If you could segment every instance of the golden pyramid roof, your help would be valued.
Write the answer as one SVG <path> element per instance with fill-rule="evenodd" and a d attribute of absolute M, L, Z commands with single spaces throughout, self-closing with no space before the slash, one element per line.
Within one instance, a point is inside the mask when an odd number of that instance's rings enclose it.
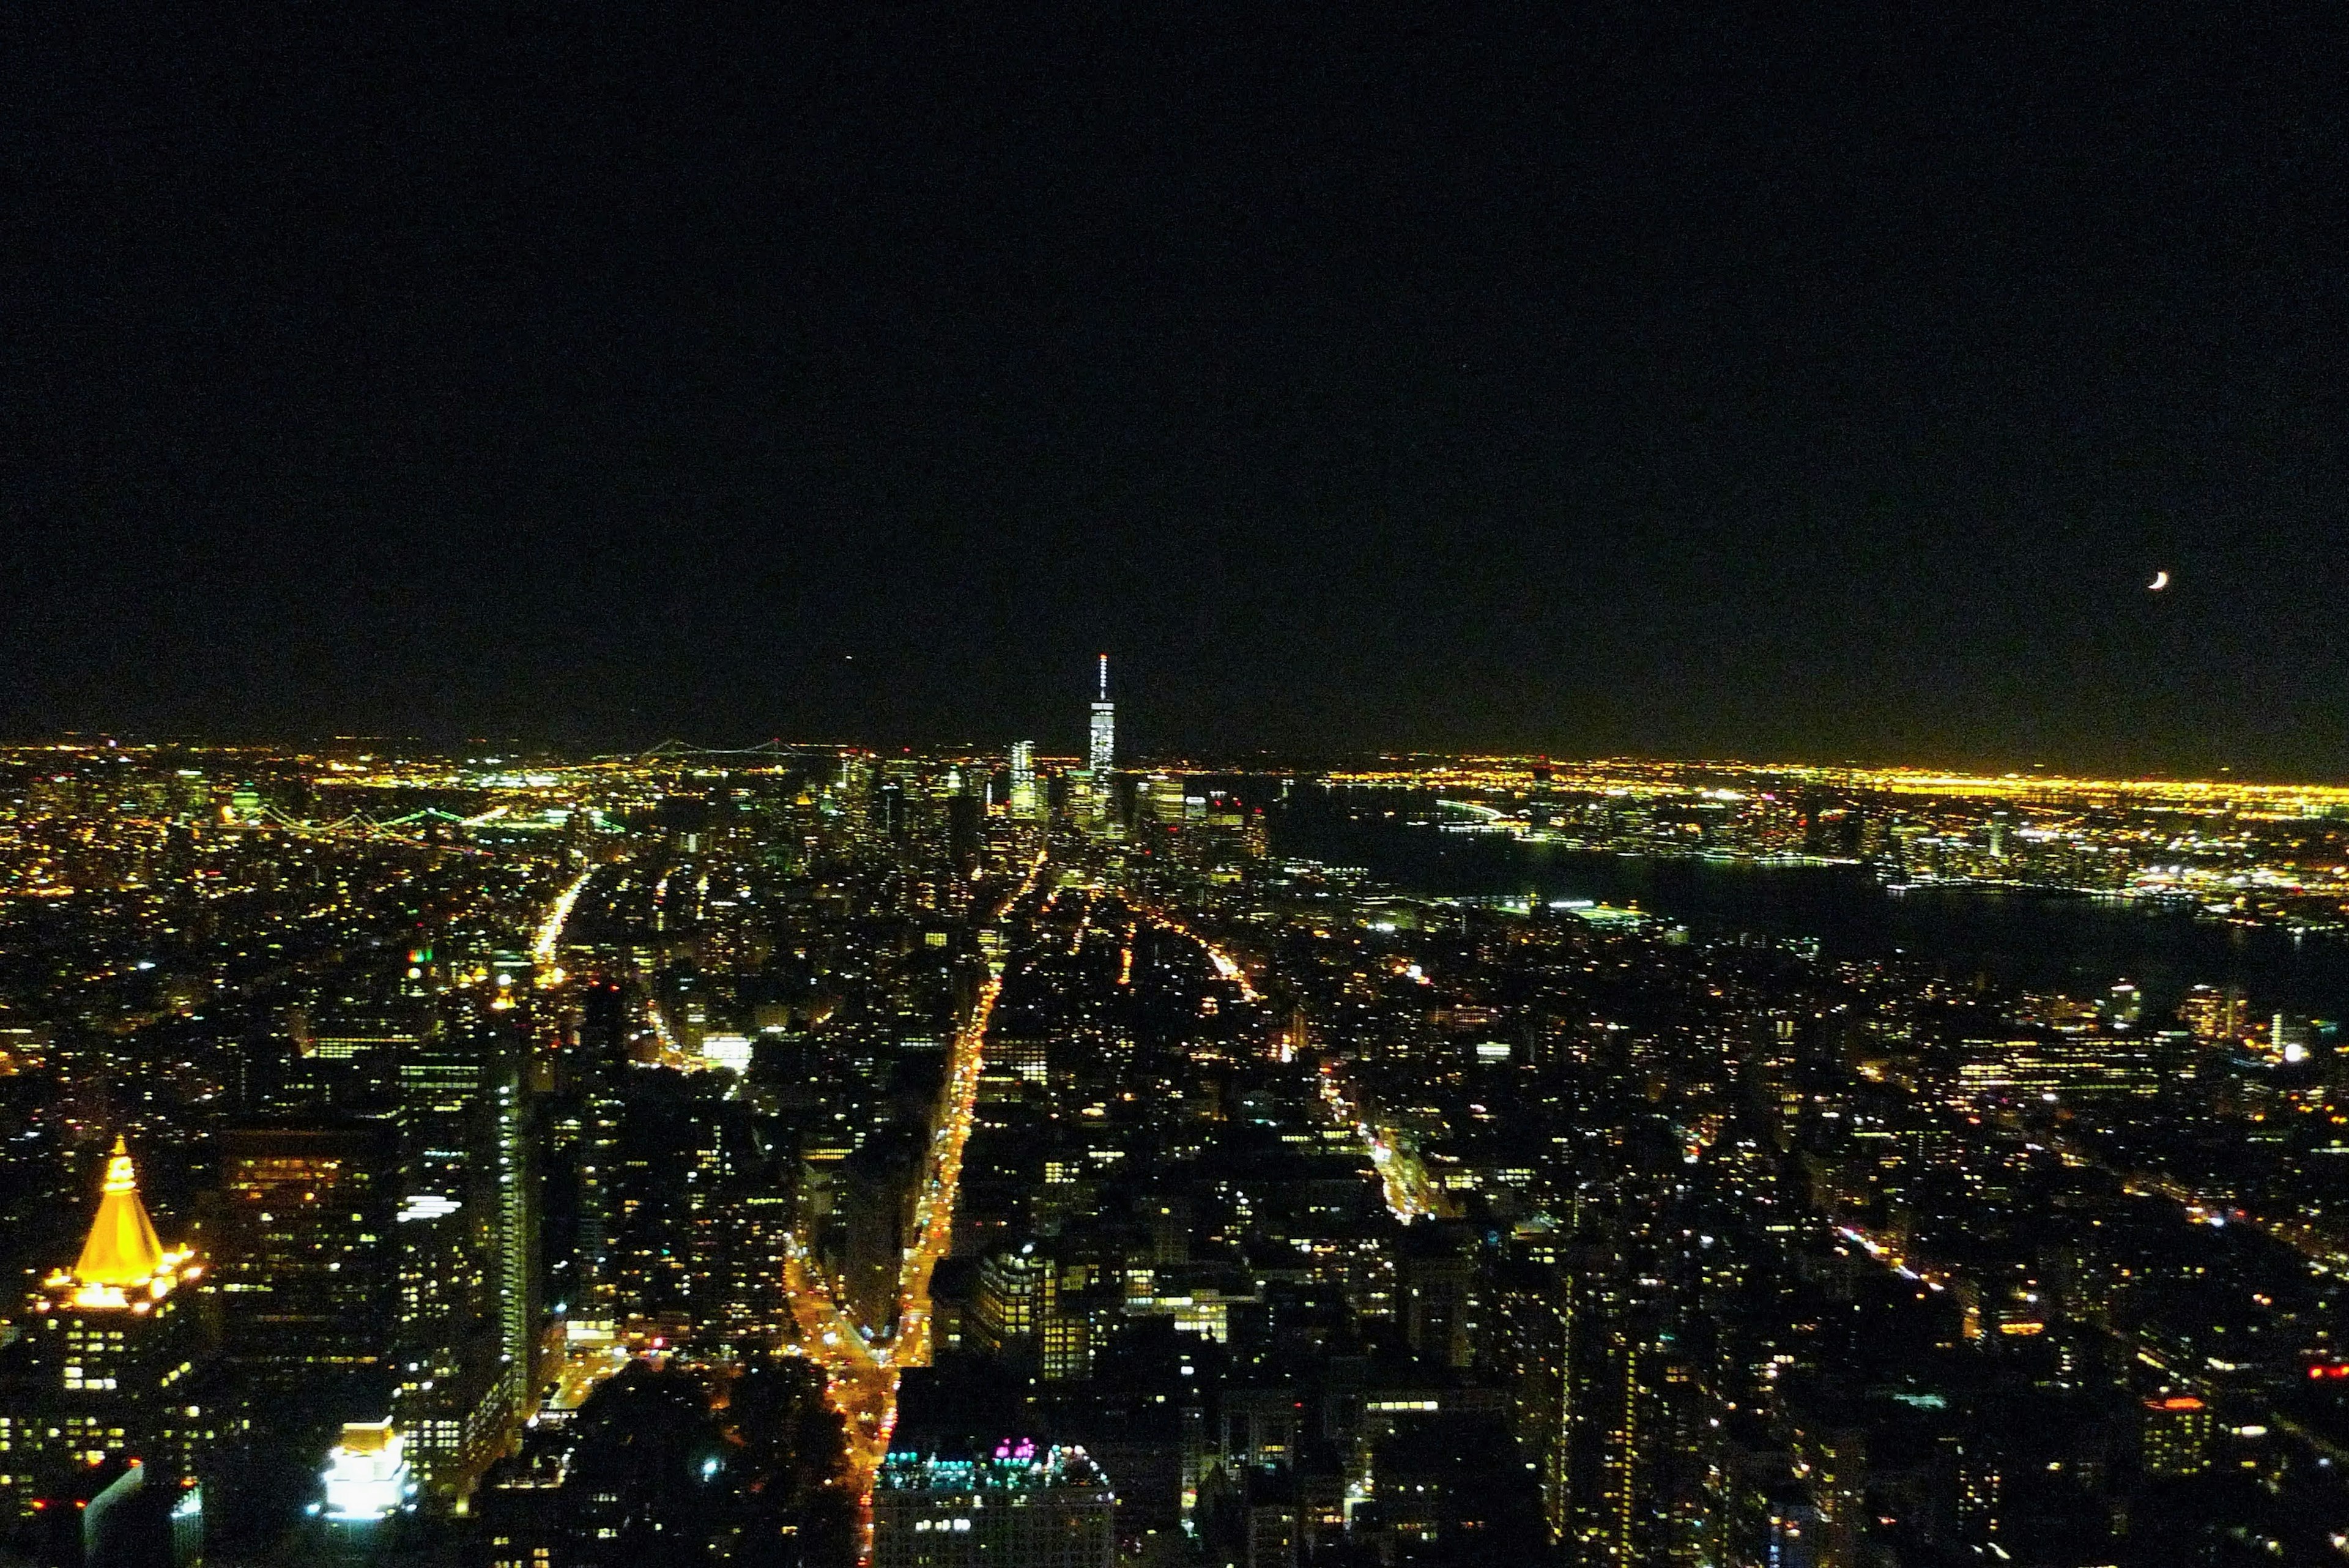
<path fill-rule="evenodd" d="M 119 1136 L 109 1161 L 98 1210 L 73 1272 L 76 1282 L 86 1286 L 130 1286 L 149 1282 L 164 1265 L 163 1250 L 137 1189 L 135 1170 L 124 1140 Z"/>

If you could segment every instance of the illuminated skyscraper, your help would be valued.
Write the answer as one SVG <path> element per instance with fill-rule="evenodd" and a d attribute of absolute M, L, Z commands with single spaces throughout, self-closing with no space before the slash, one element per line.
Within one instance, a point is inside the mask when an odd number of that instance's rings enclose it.
<path fill-rule="evenodd" d="M 534 1188 L 526 1151 L 527 1109 L 519 1068 L 478 1034 L 457 1030 L 419 1042 L 403 1063 L 398 1117 L 309 1125 L 256 1124 L 222 1128 L 218 1264 L 226 1354 L 257 1427 L 283 1434 L 323 1424 L 393 1419 L 422 1498 L 436 1510 L 453 1504 L 506 1443 L 529 1394 L 536 1319 Z"/>
<path fill-rule="evenodd" d="M 1014 817 L 1031 819 L 1038 815 L 1040 802 L 1035 783 L 1033 756 L 1034 747 L 1032 741 L 1017 741 L 1011 744 L 1009 761 L 1009 812 Z"/>
<path fill-rule="evenodd" d="M 402 1440 L 405 1460 L 429 1491 L 451 1501 L 466 1475 L 488 1462 L 479 1449 L 502 1439 L 494 1408 L 484 1413 L 486 1385 L 496 1375 L 497 1351 L 489 1342 L 481 1305 L 490 1285 L 471 1233 L 478 1216 L 455 1198 L 419 1192 L 406 1197 L 392 1226 L 398 1261 L 398 1316 L 394 1345 L 394 1382 L 389 1413 Z"/>
<path fill-rule="evenodd" d="M 1107 657 L 1105 653 L 1100 656 L 1098 697 L 1091 705 L 1088 763 L 1097 794 L 1106 794 L 1108 777 L 1114 765 L 1115 735 L 1114 705 L 1107 696 Z"/>
<path fill-rule="evenodd" d="M 988 1254 L 981 1264 L 971 1326 L 976 1343 L 991 1355 L 1026 1360 L 1035 1357 L 1041 1321 L 1054 1313 L 1057 1303 L 1057 1277 L 1050 1257 L 1038 1257 L 1031 1242 L 1015 1251 L 1006 1249 Z"/>
<path fill-rule="evenodd" d="M 138 1193 L 135 1168 L 119 1138 L 107 1165 L 100 1203 L 78 1261 L 44 1279 L 14 1320 L 15 1332 L 0 1355 L 0 1499 L 13 1513 L 36 1506 L 47 1489 L 67 1485 L 78 1470 L 113 1456 L 144 1459 L 174 1477 L 187 1477 L 218 1425 L 210 1399 L 197 1393 L 203 1340 L 188 1288 L 203 1272 L 191 1249 L 163 1247 Z"/>
<path fill-rule="evenodd" d="M 2225 1042 L 2241 1039 L 2249 1026 L 2248 1011 L 2242 992 L 2235 986 L 2219 988 L 2208 985 L 2195 985 L 2178 1004 L 2178 1014 L 2198 1039 L 2207 1042 Z"/>
<path fill-rule="evenodd" d="M 224 1127 L 220 1133 L 221 1184 L 216 1282 L 223 1299 L 224 1350 L 247 1398 L 275 1412 L 294 1404 L 323 1406 L 322 1418 L 347 1419 L 347 1407 L 364 1407 L 375 1398 L 357 1374 L 381 1367 L 389 1352 L 398 1300 L 393 1231 L 398 1183 L 394 1129 L 378 1120 L 305 1126 L 265 1124 Z"/>
<path fill-rule="evenodd" d="M 2190 1396 L 2175 1396 L 2144 1400 L 2141 1425 L 2141 1459 L 2147 1475 L 2168 1478 L 2200 1474 L 2210 1467 L 2209 1449 L 2213 1428 L 2213 1417 L 2203 1400 Z"/>
<path fill-rule="evenodd" d="M 533 1383 L 533 1359 L 540 1310 L 537 1287 L 535 1182 L 530 1166 L 529 1115 L 525 1084 L 518 1064 L 502 1061 L 492 1094 L 493 1188 L 491 1252 L 497 1293 L 497 1324 L 501 1366 L 496 1397 L 505 1422 L 520 1422 Z"/>

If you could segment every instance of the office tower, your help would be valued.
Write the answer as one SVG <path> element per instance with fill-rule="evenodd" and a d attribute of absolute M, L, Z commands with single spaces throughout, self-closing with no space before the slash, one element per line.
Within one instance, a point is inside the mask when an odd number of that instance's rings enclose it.
<path fill-rule="evenodd" d="M 1377 1539 L 1381 1560 L 1452 1562 L 1477 1560 L 1540 1562 L 1548 1559 L 1539 1494 L 1502 1411 L 1460 1399 L 1455 1408 L 1394 1413 L 1385 1432 L 1368 1432 L 1371 1452 L 1369 1513 L 1355 1520 L 1356 1533 Z M 1324 1482 L 1320 1505 L 1297 1511 L 1308 1516 L 1329 1513 L 1332 1481 L 1342 1515 L 1345 1483 L 1334 1477 Z M 1372 1403 L 1454 1404 L 1453 1396 L 1439 1398 Z M 1640 1559 L 1663 1566 L 1664 1558 Z"/>
<path fill-rule="evenodd" d="M 309 1054 L 322 1061 L 352 1061 L 373 1056 L 396 1057 L 432 1031 L 434 1024 L 429 1016 L 413 1008 L 388 1007 L 367 1008 L 343 1006 L 321 1010 L 307 1019 L 303 1039 Z"/>
<path fill-rule="evenodd" d="M 2230 1042 L 2242 1038 L 2248 1025 L 2246 1001 L 2240 988 L 2196 985 L 2180 1002 L 2178 1012 L 2180 1019 L 2199 1040 L 2213 1043 Z"/>
<path fill-rule="evenodd" d="M 874 1568 L 978 1568 L 982 1564 L 1019 1564 L 1023 1568 L 1108 1568 L 1115 1560 L 1116 1501 L 1108 1479 L 1080 1448 L 1053 1448 L 1040 1451 L 1029 1441 L 1000 1443 L 988 1458 L 968 1459 L 894 1455 L 881 1467 L 873 1501 Z"/>
<path fill-rule="evenodd" d="M 79 1519 L 57 1519 L 50 1527 L 69 1539 L 61 1542 L 52 1534 L 47 1544 L 66 1548 L 45 1555 L 44 1560 L 78 1563 L 81 1568 L 191 1568 L 203 1559 L 203 1492 L 194 1476 L 171 1476 L 142 1460 L 109 1460 L 86 1471 L 81 1483 L 72 1489 Z M 52 1501 L 50 1513 L 66 1514 L 59 1499 Z M 79 1535 L 78 1554 L 69 1537 Z"/>
<path fill-rule="evenodd" d="M 845 1286 L 845 1304 L 853 1320 L 877 1335 L 886 1333 L 895 1324 L 902 1261 L 910 1232 L 919 1161 L 885 1138 L 869 1140 L 844 1162 L 839 1196 L 844 1224 L 843 1275 Z"/>
<path fill-rule="evenodd" d="M 403 1189 L 390 1237 L 398 1293 L 391 1363 L 395 1375 L 389 1414 L 427 1504 L 443 1509 L 465 1495 L 505 1446 L 526 1410 L 538 1312 L 535 1259 L 535 1193 L 526 1150 L 523 1086 L 513 1065 L 477 1055 L 473 1088 L 434 1110 L 410 1099 Z"/>
<path fill-rule="evenodd" d="M 691 1314 L 693 1267 L 705 1210 L 716 1198 L 714 1177 L 722 1158 L 711 1122 L 691 1096 L 692 1085 L 675 1074 L 647 1075 L 623 1109 L 607 1203 L 614 1219 L 610 1253 L 613 1317 Z"/>
<path fill-rule="evenodd" d="M 911 825 L 911 809 L 904 781 L 894 777 L 885 777 L 874 789 L 870 805 L 870 824 L 875 835 L 892 843 L 901 842 L 909 835 Z"/>
<path fill-rule="evenodd" d="M 983 845 L 984 807 L 979 795 L 963 792 L 947 797 L 947 854 L 957 876 L 968 878 L 977 871 Z"/>
<path fill-rule="evenodd" d="M 1207 1471 L 1192 1511 L 1192 1521 L 1210 1560 L 1247 1564 L 1253 1568 L 1293 1568 L 1311 1556 L 1305 1502 L 1298 1476 L 1287 1461 L 1244 1462 Z"/>
<path fill-rule="evenodd" d="M 1566 1255 L 1560 1313 L 1564 1355 L 1561 1407 L 1567 1450 L 1547 1478 L 1548 1512 L 1568 1548 L 1584 1564 L 1617 1568 L 1700 1561 L 1703 1555 L 1691 1520 L 1710 1441 L 1697 1409 L 1698 1392 L 1670 1311 L 1654 1295 L 1653 1276 L 1645 1276 L 1623 1256 L 1624 1236 L 1611 1241 L 1578 1244 Z"/>
<path fill-rule="evenodd" d="M 959 1331 L 962 1345 L 1015 1367 L 1057 1382 L 1088 1376 L 1094 1355 L 1094 1325 L 1087 1313 L 1100 1310 L 1100 1303 L 1081 1293 L 1063 1294 L 1060 1273 L 1052 1258 L 1038 1252 L 1033 1242 L 994 1250 L 979 1262 Z"/>
<path fill-rule="evenodd" d="M 1110 774 L 1114 765 L 1115 738 L 1114 705 L 1107 696 L 1107 656 L 1100 655 L 1098 697 L 1091 705 L 1089 733 L 1088 765 L 1097 797 L 1105 796 Z"/>
<path fill-rule="evenodd" d="M 1191 1199 L 1177 1195 L 1145 1202 L 1142 1218 L 1148 1238 L 1150 1262 L 1154 1268 L 1190 1262 L 1190 1245 L 1194 1219 Z"/>
<path fill-rule="evenodd" d="M 781 1337 L 791 1324 L 782 1294 L 783 1259 L 794 1209 L 792 1187 L 760 1138 L 757 1116 L 746 1100 L 728 1098 L 717 1075 L 646 1075 L 622 1110 L 611 1158 L 609 1256 L 596 1294 L 599 1316 L 667 1316 L 679 1333 L 735 1345 L 768 1345 Z M 826 1161 L 822 1179 L 802 1178 L 798 1197 L 807 1204 L 808 1235 L 821 1235 L 844 1202 L 830 1178 L 847 1183 L 837 1161 Z"/>
<path fill-rule="evenodd" d="M 2269 1047 L 2273 1055 L 2284 1063 L 2295 1064 L 2307 1059 L 2314 1042 L 2314 1031 L 2307 1019 L 2293 1014 L 2278 1012 L 2272 1015 L 2269 1034 Z"/>
<path fill-rule="evenodd" d="M 622 1091 L 627 1075 L 626 1005 L 623 990 L 608 981 L 584 989 L 578 1023 L 577 1049 L 558 1058 L 564 1069 L 561 1089 L 543 1103 L 544 1159 L 540 1179 L 542 1242 L 554 1312 L 574 1320 L 609 1320 L 614 1313 L 615 1285 L 611 1264 L 611 1244 L 616 1216 L 614 1189 L 626 1105 Z"/>
<path fill-rule="evenodd" d="M 2163 1081 L 2145 1042 L 2085 1033 L 2052 1036 L 2043 1040 L 1968 1040 L 1961 1043 L 1957 1085 L 1964 1092 L 2033 1096 L 2050 1093 L 2072 1098 L 2154 1096 Z"/>
<path fill-rule="evenodd" d="M 986 1074 L 1002 1080 L 1016 1080 L 1040 1085 L 1047 1083 L 1050 1040 L 1047 1034 L 1020 1028 L 1016 1021 L 1009 1029 L 1000 1027 L 988 1040 L 984 1066 Z"/>
<path fill-rule="evenodd" d="M 492 1251 L 497 1298 L 496 1324 L 501 1366 L 494 1397 L 501 1407 L 499 1418 L 510 1428 L 526 1416 L 533 1381 L 539 1309 L 537 1256 L 537 1201 L 530 1144 L 526 1086 L 519 1064 L 508 1060 L 501 1064 L 490 1094 L 493 1199 Z"/>
<path fill-rule="evenodd" d="M 398 1293 L 392 1231 L 398 1184 L 393 1128 L 378 1121 L 306 1126 L 247 1125 L 226 1127 L 219 1134 L 221 1215 L 213 1279 L 222 1300 L 224 1356 L 257 1411 L 339 1420 L 380 1415 L 358 1380 L 383 1368 L 389 1353 Z"/>
<path fill-rule="evenodd" d="M 704 1336 L 743 1346 L 771 1346 L 788 1335 L 792 1321 L 781 1290 L 793 1196 L 759 1137 L 756 1118 L 740 1100 L 700 1101 L 688 1198 L 690 1223 L 687 1299 L 695 1330 Z"/>
<path fill-rule="evenodd" d="M 438 1506 L 451 1501 L 489 1459 L 502 1435 L 496 1401 L 489 1397 L 500 1361 L 491 1314 L 484 1310 L 491 1282 L 471 1232 L 477 1211 L 453 1198 L 413 1193 L 403 1199 L 394 1223 L 398 1294 L 392 1360 L 396 1375 L 389 1412 L 428 1499 Z"/>
<path fill-rule="evenodd" d="M 0 1355 L 0 1507 L 18 1518 L 109 1457 L 135 1457 L 176 1479 L 191 1475 L 198 1455 L 220 1428 L 220 1417 L 200 1388 L 204 1351 L 191 1288 L 204 1268 L 190 1248 L 164 1248 L 138 1193 L 135 1168 L 119 1137 L 107 1164 L 98 1211 L 76 1262 L 46 1277 L 27 1299 Z"/>
<path fill-rule="evenodd" d="M 1186 796 L 1186 782 L 1183 777 L 1156 774 L 1142 782 L 1137 790 L 1137 804 L 1143 815 L 1164 825 L 1179 826 L 1195 815 L 1205 819 L 1205 800 Z"/>
<path fill-rule="evenodd" d="M 1414 1355 L 1436 1366 L 1463 1369 L 1471 1364 L 1475 1337 L 1473 1289 L 1474 1265 L 1464 1251 L 1464 1242 L 1447 1227 L 1426 1226 L 1406 1235 L 1407 1245 L 1398 1262 L 1400 1303 L 1406 1338 Z"/>
<path fill-rule="evenodd" d="M 1057 1308 L 1057 1279 L 1050 1258 L 1039 1256 L 1031 1241 L 1015 1251 L 1006 1248 L 989 1253 L 981 1261 L 966 1336 L 978 1348 L 994 1355 L 1029 1362 L 1039 1357 L 1041 1324 Z"/>
<path fill-rule="evenodd" d="M 1571 1444 L 1567 1398 L 1571 1322 L 1570 1296 L 1554 1264 L 1517 1258 L 1496 1269 L 1483 1291 L 1489 1302 L 1485 1315 L 1494 1376 L 1508 1397 L 1512 1432 L 1527 1462 L 1536 1468 L 1550 1540 L 1565 1540 L 1569 1529 Z"/>
<path fill-rule="evenodd" d="M 793 1198 L 786 1184 L 762 1161 L 759 1168 L 736 1183 L 723 1208 L 728 1228 L 722 1275 L 718 1280 L 713 1327 L 727 1343 L 772 1346 L 790 1335 L 793 1325 L 783 1288 L 785 1260 L 792 1233 Z"/>
<path fill-rule="evenodd" d="M 1815 1518 L 1812 1551 L 1821 1568 L 1836 1568 L 1863 1563 L 1868 1474 L 1868 1435 L 1865 1428 L 1798 1419 L 1788 1435 L 1797 1473 L 1805 1480 Z"/>
<path fill-rule="evenodd" d="M 398 1291 L 388 1364 L 393 1374 L 389 1412 L 427 1504 L 443 1509 L 465 1494 L 501 1449 L 524 1412 L 537 1314 L 535 1189 L 528 1153 L 524 1088 L 510 1039 L 479 1020 L 461 1018 L 417 1031 L 395 1047 L 397 1174 L 388 1205 L 397 1212 L 382 1239 Z M 379 1417 L 381 1407 L 350 1411 L 352 1417 Z"/>
<path fill-rule="evenodd" d="M 447 1028 L 436 1018 L 414 1029 L 393 1045 L 394 1074 L 402 1129 L 403 1164 L 412 1180 L 445 1180 L 464 1168 L 465 1133 L 479 1105 L 492 1052 L 491 1045 L 474 1028 Z"/>
<path fill-rule="evenodd" d="M 2140 1454 L 2142 1466 L 2147 1475 L 2168 1478 L 2198 1475 L 2209 1469 L 2209 1447 L 2213 1430 L 2212 1415 L 2204 1400 L 2189 1395 L 2143 1400 L 2140 1431 Z"/>
<path fill-rule="evenodd" d="M 258 1108 L 272 1114 L 297 1116 L 367 1114 L 380 1109 L 397 1096 L 403 1071 L 419 1051 L 436 1044 L 440 1023 L 425 1009 L 409 1004 L 369 1006 L 337 1004 L 311 1011 L 296 1010 L 290 1021 L 295 1054 L 285 1066 L 283 1081 L 271 1089 Z"/>
<path fill-rule="evenodd" d="M 1032 819 L 1040 815 L 1040 797 L 1037 789 L 1034 770 L 1034 746 L 1032 741 L 1017 741 L 1011 744 L 1009 762 L 1010 783 L 1009 806 L 1010 815 L 1021 819 Z"/>

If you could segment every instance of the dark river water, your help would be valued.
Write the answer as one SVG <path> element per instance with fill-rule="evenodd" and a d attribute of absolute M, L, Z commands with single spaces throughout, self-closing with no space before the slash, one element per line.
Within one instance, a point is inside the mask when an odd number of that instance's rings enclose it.
<path fill-rule="evenodd" d="M 2125 978 L 2137 983 L 2154 1005 L 2167 1006 L 2193 983 L 2241 985 L 2257 1011 L 2289 1010 L 2336 1020 L 2349 1015 L 2349 944 L 2334 937 L 2242 927 L 2170 909 L 2054 893 L 1956 888 L 1889 891 L 1863 869 L 1839 867 L 1770 866 L 1684 858 L 1635 858 L 1406 825 L 1367 796 L 1302 794 L 1268 814 L 1275 853 L 1366 867 L 1374 877 L 1408 892 L 1433 896 L 1510 895 L 1586 898 L 1647 910 L 1704 930 L 1816 938 L 1829 958 L 1906 957 L 1928 962 L 1952 977 L 2092 996 Z"/>

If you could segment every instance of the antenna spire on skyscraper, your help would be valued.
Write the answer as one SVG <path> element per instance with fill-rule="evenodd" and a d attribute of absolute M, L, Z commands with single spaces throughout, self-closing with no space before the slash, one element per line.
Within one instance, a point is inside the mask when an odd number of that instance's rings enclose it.
<path fill-rule="evenodd" d="M 1101 700 L 1107 701 L 1107 675 L 1108 657 L 1105 652 L 1099 655 L 1099 695 Z"/>

